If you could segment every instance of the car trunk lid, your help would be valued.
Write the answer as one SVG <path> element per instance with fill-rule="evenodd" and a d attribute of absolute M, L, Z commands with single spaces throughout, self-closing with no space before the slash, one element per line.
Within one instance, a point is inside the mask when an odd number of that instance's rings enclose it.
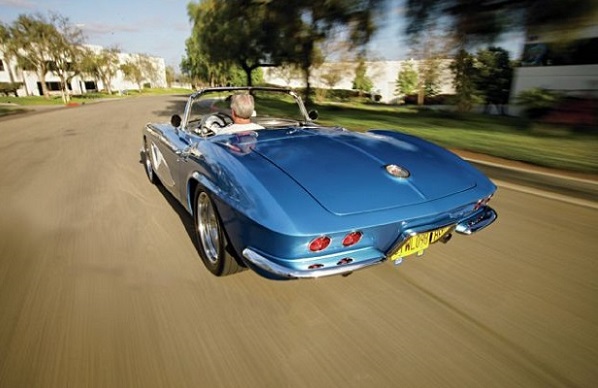
<path fill-rule="evenodd" d="M 334 214 L 344 215 L 375 211 L 419 204 L 469 189 L 475 185 L 474 179 L 456 163 L 447 151 L 428 148 L 414 142 L 400 141 L 379 136 L 365 136 L 348 132 L 334 131 L 323 133 L 314 132 L 310 135 L 290 135 L 283 138 L 271 139 L 259 143 L 255 151 L 275 165 L 307 191 L 322 206 Z M 396 165 L 410 172 L 409 178 L 397 178 L 390 175 L 385 167 L 390 164 Z"/>

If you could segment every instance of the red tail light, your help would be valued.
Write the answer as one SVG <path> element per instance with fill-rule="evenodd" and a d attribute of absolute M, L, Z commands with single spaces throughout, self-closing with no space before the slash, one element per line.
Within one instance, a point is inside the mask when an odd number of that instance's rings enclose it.
<path fill-rule="evenodd" d="M 352 232 L 346 235 L 342 243 L 345 247 L 351 246 L 359 242 L 362 236 L 362 233 L 358 231 L 354 232 Z"/>
<path fill-rule="evenodd" d="M 313 252 L 317 252 L 326 249 L 329 245 L 331 241 L 331 239 L 327 236 L 320 236 L 311 241 L 309 245 L 309 250 Z"/>
<path fill-rule="evenodd" d="M 491 200 L 492 196 L 491 194 L 490 196 L 479 200 L 474 206 L 473 210 L 475 211 L 484 206 Z"/>

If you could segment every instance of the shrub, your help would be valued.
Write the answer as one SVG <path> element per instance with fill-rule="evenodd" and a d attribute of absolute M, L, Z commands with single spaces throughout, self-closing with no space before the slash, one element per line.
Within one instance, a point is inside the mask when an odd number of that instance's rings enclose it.
<path fill-rule="evenodd" d="M 424 105 L 449 105 L 454 104 L 454 95 L 444 94 L 440 94 L 432 96 L 426 96 L 424 99 Z M 418 98 L 417 94 L 411 94 L 413 95 L 408 95 L 404 97 L 404 103 L 407 105 L 417 105 L 417 98 Z"/>
<path fill-rule="evenodd" d="M 535 119 L 543 117 L 559 104 L 563 97 L 561 93 L 543 88 L 533 88 L 520 92 L 516 98 L 516 103 L 524 107 L 524 112 L 527 117 L 531 119 Z"/>
<path fill-rule="evenodd" d="M 0 94 L 2 94 L 6 96 L 9 96 L 9 94 L 14 94 L 12 95 L 17 96 L 17 91 L 22 85 L 22 83 L 18 83 L 0 82 Z"/>

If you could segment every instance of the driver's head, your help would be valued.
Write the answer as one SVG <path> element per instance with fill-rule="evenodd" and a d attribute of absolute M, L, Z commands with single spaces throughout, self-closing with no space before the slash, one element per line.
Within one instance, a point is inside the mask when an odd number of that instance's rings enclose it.
<path fill-rule="evenodd" d="M 231 109 L 236 117 L 244 119 L 250 119 L 253 113 L 254 109 L 254 100 L 252 95 L 248 94 L 236 94 L 231 97 Z"/>

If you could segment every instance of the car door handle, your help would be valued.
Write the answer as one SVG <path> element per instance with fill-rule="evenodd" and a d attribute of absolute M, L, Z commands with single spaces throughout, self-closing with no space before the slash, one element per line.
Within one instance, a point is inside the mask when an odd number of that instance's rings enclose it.
<path fill-rule="evenodd" d="M 183 149 L 177 149 L 175 152 L 178 157 L 182 159 L 187 159 L 190 155 L 190 147 L 186 147 Z"/>
<path fill-rule="evenodd" d="M 195 156 L 201 159 L 205 158 L 204 157 L 196 148 L 192 146 L 188 146 L 183 149 L 176 150 L 176 154 L 179 158 L 183 160 L 187 160 L 190 156 Z"/>

